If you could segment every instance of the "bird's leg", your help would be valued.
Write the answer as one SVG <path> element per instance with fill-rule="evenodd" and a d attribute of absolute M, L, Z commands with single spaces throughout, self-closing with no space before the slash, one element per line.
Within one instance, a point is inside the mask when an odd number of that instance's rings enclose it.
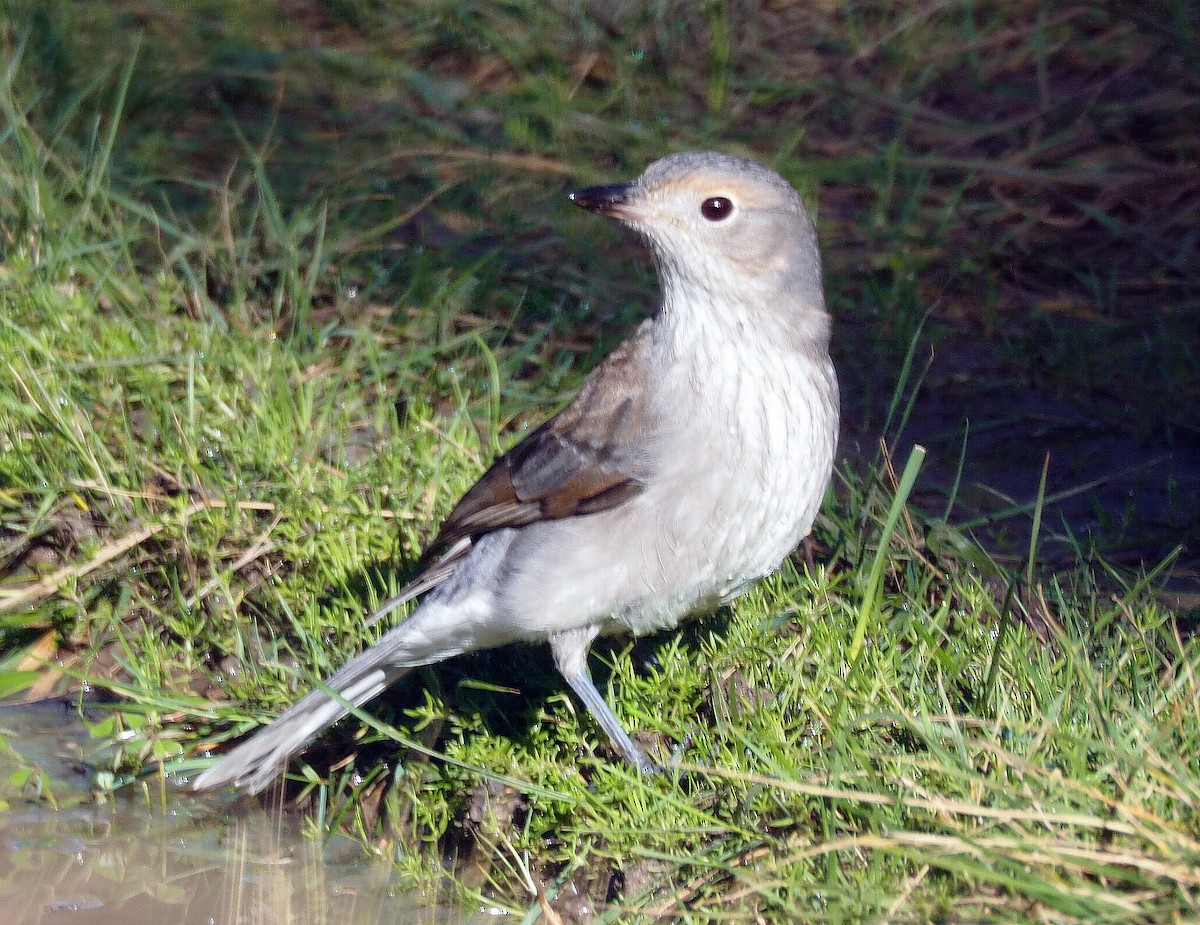
<path fill-rule="evenodd" d="M 646 757 L 634 743 L 596 687 L 587 668 L 587 657 L 590 646 L 598 634 L 598 627 L 588 627 L 563 632 L 551 637 L 549 641 L 556 666 L 574 692 L 587 708 L 591 715 L 625 759 L 644 773 L 658 773 L 661 769 Z"/>

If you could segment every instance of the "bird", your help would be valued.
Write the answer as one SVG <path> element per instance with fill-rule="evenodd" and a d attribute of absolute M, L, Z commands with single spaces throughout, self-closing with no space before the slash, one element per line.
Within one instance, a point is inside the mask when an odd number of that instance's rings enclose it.
<path fill-rule="evenodd" d="M 831 319 L 825 304 L 820 254 L 813 220 L 793 186 L 774 170 L 747 158 L 718 152 L 683 152 L 655 160 L 634 182 L 590 187 L 569 193 L 571 203 L 630 227 L 648 242 L 661 283 L 661 304 L 593 370 L 571 402 L 501 456 L 458 501 L 423 555 L 419 577 L 377 611 L 374 620 L 419 596 L 413 612 L 270 723 L 236 746 L 191 782 L 200 792 L 233 784 L 252 794 L 267 787 L 311 738 L 415 669 L 476 650 L 517 642 L 548 643 L 557 670 L 623 759 L 649 774 L 659 769 L 634 742 L 596 687 L 587 667 L 590 646 L 599 636 L 647 634 L 673 628 L 686 618 L 710 613 L 780 565 L 810 531 L 831 479 L 839 428 L 839 386 L 830 354 Z"/>

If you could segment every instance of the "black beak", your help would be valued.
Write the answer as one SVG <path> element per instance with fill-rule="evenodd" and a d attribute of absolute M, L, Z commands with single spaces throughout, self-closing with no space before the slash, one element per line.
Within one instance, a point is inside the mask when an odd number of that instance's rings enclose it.
<path fill-rule="evenodd" d="M 615 184 L 587 188 L 569 193 L 568 197 L 571 202 L 587 210 L 604 215 L 612 215 L 617 213 L 620 207 L 628 203 L 630 198 L 631 184 Z"/>

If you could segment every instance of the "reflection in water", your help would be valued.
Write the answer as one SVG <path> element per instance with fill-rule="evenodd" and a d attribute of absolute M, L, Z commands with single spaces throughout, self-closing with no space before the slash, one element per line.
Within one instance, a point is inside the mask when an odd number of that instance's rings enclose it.
<path fill-rule="evenodd" d="M 3 925 L 45 923 L 223 925 L 355 925 L 381 922 L 446 923 L 466 921 L 463 911 L 432 907 L 398 893 L 389 865 L 365 862 L 357 845 L 335 839 L 331 846 L 299 836 L 296 820 L 256 810 L 231 819 L 183 794 L 164 811 L 151 812 L 143 802 L 125 801 L 99 806 L 87 802 L 57 811 L 42 803 L 13 801 L 0 815 L 0 909 L 4 910 Z M 44 767 L 54 779 L 54 789 L 64 803 L 67 789 L 86 785 L 76 772 L 71 782 L 72 751 L 78 752 L 81 733 L 78 723 L 60 707 L 0 708 L 0 727 L 22 755 Z M 0 777 L 9 773 L 4 756 L 0 755 Z"/>

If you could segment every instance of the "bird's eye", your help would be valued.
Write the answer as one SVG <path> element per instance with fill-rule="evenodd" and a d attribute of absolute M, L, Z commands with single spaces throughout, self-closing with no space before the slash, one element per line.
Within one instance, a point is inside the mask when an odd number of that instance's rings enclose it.
<path fill-rule="evenodd" d="M 710 197 L 701 204 L 700 210 L 703 217 L 707 220 L 713 222 L 718 222 L 727 218 L 733 212 L 733 203 L 727 197 Z"/>

